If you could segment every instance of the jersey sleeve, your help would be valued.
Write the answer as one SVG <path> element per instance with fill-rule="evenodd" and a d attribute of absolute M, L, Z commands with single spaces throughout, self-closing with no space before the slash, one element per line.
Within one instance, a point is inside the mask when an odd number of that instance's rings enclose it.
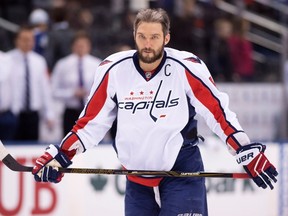
<path fill-rule="evenodd" d="M 82 152 L 99 144 L 99 143 L 104 137 L 110 128 L 111 128 L 112 124 L 116 117 L 116 104 L 113 98 L 115 96 L 115 92 L 113 92 L 112 84 L 110 83 L 109 64 L 104 65 L 106 66 L 99 66 L 96 71 L 94 82 L 89 95 L 86 105 L 81 113 L 79 118 L 76 122 L 72 130 L 66 136 L 62 141 L 60 145 L 62 150 L 71 158 L 76 154 Z"/>
<path fill-rule="evenodd" d="M 238 121 L 236 114 L 229 109 L 229 98 L 227 94 L 218 90 L 209 71 L 206 66 L 204 62 L 199 59 L 197 60 L 199 61 L 189 62 L 187 68 L 185 69 L 185 73 L 187 81 L 187 94 L 190 99 L 190 103 L 195 107 L 197 113 L 201 115 L 204 119 L 209 127 L 214 133 L 218 135 L 221 140 L 227 144 L 229 151 L 234 155 L 239 147 L 249 144 L 250 140 L 242 128 Z"/>

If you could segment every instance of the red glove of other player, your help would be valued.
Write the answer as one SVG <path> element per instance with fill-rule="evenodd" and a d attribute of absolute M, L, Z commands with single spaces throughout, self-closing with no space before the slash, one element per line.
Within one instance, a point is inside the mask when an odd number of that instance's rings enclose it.
<path fill-rule="evenodd" d="M 238 164 L 243 165 L 244 169 L 258 186 L 263 188 L 265 189 L 268 185 L 272 191 L 273 187 L 272 182 L 277 182 L 276 175 L 277 177 L 278 173 L 275 167 L 271 164 L 264 154 L 266 147 L 265 145 L 258 143 L 252 143 L 252 144 L 244 146 L 241 147 L 237 152 L 236 159 Z"/>

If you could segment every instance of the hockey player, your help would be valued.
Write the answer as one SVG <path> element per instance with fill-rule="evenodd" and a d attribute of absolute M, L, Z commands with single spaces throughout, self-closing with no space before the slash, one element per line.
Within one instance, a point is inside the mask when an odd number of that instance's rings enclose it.
<path fill-rule="evenodd" d="M 277 171 L 264 154 L 265 146 L 259 143 L 252 143 L 241 127 L 235 115 L 228 107 L 228 96 L 217 89 L 209 72 L 203 61 L 191 53 L 165 47 L 170 39 L 169 28 L 170 24 L 169 19 L 165 11 L 161 9 L 145 9 L 138 12 L 134 25 L 134 35 L 136 50 L 119 52 L 106 58 L 97 69 L 95 80 L 85 107 L 75 125 L 62 141 L 60 145 L 50 145 L 42 156 L 37 159 L 33 172 L 36 181 L 52 182 L 58 183 L 64 175 L 57 170 L 57 166 L 68 167 L 75 154 L 83 152 L 99 143 L 117 117 L 117 131 L 114 148 L 121 163 L 125 169 L 146 170 L 174 170 L 186 172 L 195 172 L 204 170 L 202 161 L 198 146 L 197 123 L 193 116 L 197 113 L 204 117 L 208 125 L 227 145 L 230 151 L 259 187 L 273 189 L 272 182 L 276 182 Z M 205 183 L 203 178 L 139 177 L 128 176 L 127 180 L 125 200 L 125 216 L 141 215 L 145 216 L 208 215 L 207 208 Z M 155 200 L 155 194 L 159 195 L 159 199 Z"/>

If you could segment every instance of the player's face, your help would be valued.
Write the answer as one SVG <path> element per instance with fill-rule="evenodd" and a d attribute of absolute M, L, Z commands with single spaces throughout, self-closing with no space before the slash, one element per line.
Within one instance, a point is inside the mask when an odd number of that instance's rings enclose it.
<path fill-rule="evenodd" d="M 25 53 L 31 51 L 33 49 L 34 45 L 34 36 L 33 31 L 27 30 L 25 30 L 20 33 L 19 34 L 16 40 L 16 47 L 21 50 L 21 51 Z"/>
<path fill-rule="evenodd" d="M 135 33 L 135 37 L 136 49 L 137 49 L 140 61 L 141 61 L 148 64 L 153 63 L 160 59 L 162 58 L 164 47 L 170 40 L 170 36 L 169 34 L 165 36 L 162 29 L 162 25 L 159 23 L 152 23 L 142 22 L 138 27 Z"/>

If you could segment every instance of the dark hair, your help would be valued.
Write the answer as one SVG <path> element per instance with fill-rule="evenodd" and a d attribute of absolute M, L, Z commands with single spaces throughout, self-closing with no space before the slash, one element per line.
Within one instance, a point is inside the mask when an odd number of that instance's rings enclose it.
<path fill-rule="evenodd" d="M 33 27 L 30 25 L 24 25 L 20 26 L 15 35 L 15 39 L 17 39 L 22 32 L 27 31 L 33 31 Z"/>
<path fill-rule="evenodd" d="M 162 29 L 164 34 L 165 35 L 169 34 L 170 30 L 170 20 L 168 15 L 164 9 L 159 8 L 157 9 L 144 9 L 140 10 L 136 16 L 134 23 L 134 33 L 136 32 L 139 25 L 142 22 L 160 23 L 162 25 Z"/>
<path fill-rule="evenodd" d="M 87 39 L 91 44 L 91 39 L 89 35 L 90 34 L 88 34 L 84 31 L 79 31 L 77 32 L 76 32 L 72 40 L 72 44 L 73 44 L 79 39 Z"/>

